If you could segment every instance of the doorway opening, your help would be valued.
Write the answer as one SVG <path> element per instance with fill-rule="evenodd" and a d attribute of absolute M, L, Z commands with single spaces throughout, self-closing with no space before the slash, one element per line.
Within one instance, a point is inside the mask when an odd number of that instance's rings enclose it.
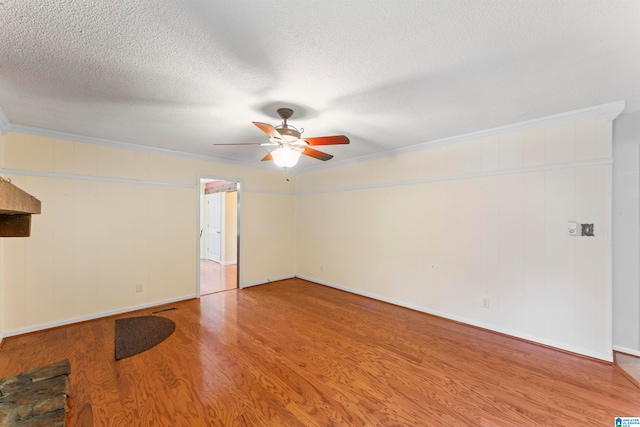
<path fill-rule="evenodd" d="M 199 178 L 199 227 L 198 268 L 197 272 L 198 282 L 197 296 L 201 296 L 239 288 L 239 254 L 240 230 L 239 226 L 240 182 L 214 178 Z"/>

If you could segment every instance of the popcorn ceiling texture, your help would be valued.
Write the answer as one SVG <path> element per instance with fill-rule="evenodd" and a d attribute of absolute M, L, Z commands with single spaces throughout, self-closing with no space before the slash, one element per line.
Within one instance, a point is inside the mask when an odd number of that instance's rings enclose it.
<path fill-rule="evenodd" d="M 352 145 L 324 149 L 341 160 L 624 99 L 628 110 L 640 110 L 639 2 L 634 0 L 536 1 L 385 1 L 381 0 L 327 1 L 160 1 L 0 0 L 0 107 L 12 125 L 20 125 L 257 163 L 265 148 L 212 147 L 213 143 L 263 142 L 263 136 L 250 121 L 277 123 L 276 107 L 291 106 L 297 111 L 290 123 L 306 129 L 306 137 L 346 133 L 352 139 Z M 303 159 L 301 166 L 317 164 L 314 159 Z"/>

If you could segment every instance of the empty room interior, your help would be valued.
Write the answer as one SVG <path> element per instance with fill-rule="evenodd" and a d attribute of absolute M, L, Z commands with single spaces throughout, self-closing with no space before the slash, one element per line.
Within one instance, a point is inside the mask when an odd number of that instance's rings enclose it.
<path fill-rule="evenodd" d="M 237 1 L 201 0 L 148 2 L 46 1 L 0 0 L 0 425 L 141 426 L 475 426 L 626 425 L 640 419 L 640 27 L 640 2 L 634 0 L 478 1 Z M 44 386 L 54 379 L 39 376 L 51 364 L 61 370 L 63 389 Z"/>

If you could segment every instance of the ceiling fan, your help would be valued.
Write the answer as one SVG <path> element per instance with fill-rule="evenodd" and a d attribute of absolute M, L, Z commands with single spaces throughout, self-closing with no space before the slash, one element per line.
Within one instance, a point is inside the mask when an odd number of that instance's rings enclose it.
<path fill-rule="evenodd" d="M 258 146 L 277 147 L 266 155 L 261 161 L 266 161 L 273 160 L 277 166 L 286 168 L 294 166 L 298 161 L 302 154 L 324 161 L 330 160 L 334 156 L 309 147 L 314 146 L 348 144 L 349 140 L 345 135 L 304 138 L 300 138 L 305 129 L 298 129 L 288 124 L 287 120 L 293 115 L 294 111 L 289 108 L 281 108 L 276 111 L 283 120 L 282 124 L 275 126 L 269 124 L 257 122 L 252 123 L 269 136 L 270 142 L 262 143 L 220 144 L 213 144 L 217 146 L 229 145 L 248 146 Z"/>

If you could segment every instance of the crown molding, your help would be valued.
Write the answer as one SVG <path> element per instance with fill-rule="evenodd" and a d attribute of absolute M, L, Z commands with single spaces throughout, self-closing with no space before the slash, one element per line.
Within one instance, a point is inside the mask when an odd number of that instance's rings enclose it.
<path fill-rule="evenodd" d="M 309 167 L 296 173 L 300 174 L 320 170 L 394 156 L 400 154 L 446 145 L 464 142 L 474 139 L 479 139 L 515 131 L 528 129 L 542 125 L 551 125 L 579 119 L 591 119 L 600 117 L 610 121 L 614 119 L 625 110 L 625 100 L 613 102 L 599 105 L 529 120 L 498 127 L 440 139 L 391 150 L 325 164 Z"/>
<path fill-rule="evenodd" d="M 625 109 L 625 100 L 613 102 L 525 121 L 503 126 L 435 140 L 400 148 L 320 165 L 307 167 L 298 171 L 290 171 L 294 175 L 368 161 L 439 146 L 453 144 L 475 139 L 484 138 L 508 132 L 527 129 L 538 126 L 560 123 L 572 120 L 599 117 L 611 121 L 618 117 Z M 14 132 L 112 147 L 205 161 L 210 161 L 230 165 L 268 170 L 282 170 L 269 164 L 245 162 L 216 157 L 135 144 L 69 133 L 21 125 L 12 124 L 2 109 L 0 107 L 0 130 L 3 136 L 10 132 Z"/>
<path fill-rule="evenodd" d="M 9 132 L 11 124 L 10 120 L 8 118 L 2 109 L 0 107 L 0 132 L 3 136 L 4 135 Z"/>
<path fill-rule="evenodd" d="M 626 105 L 624 100 L 619 101 L 601 105 L 601 109 L 600 114 L 605 120 L 612 121 L 620 115 L 625 109 L 625 105 Z"/>
<path fill-rule="evenodd" d="M 27 134 L 31 135 L 91 144 L 151 153 L 191 159 L 196 160 L 207 161 L 238 166 L 272 170 L 276 170 L 273 166 L 232 160 L 223 158 L 179 151 L 130 143 L 94 137 L 63 132 L 40 128 L 28 126 L 12 124 L 10 122 L 7 126 L 2 128 L 3 134 L 11 132 Z M 0 115 L 0 124 L 2 119 Z"/>

